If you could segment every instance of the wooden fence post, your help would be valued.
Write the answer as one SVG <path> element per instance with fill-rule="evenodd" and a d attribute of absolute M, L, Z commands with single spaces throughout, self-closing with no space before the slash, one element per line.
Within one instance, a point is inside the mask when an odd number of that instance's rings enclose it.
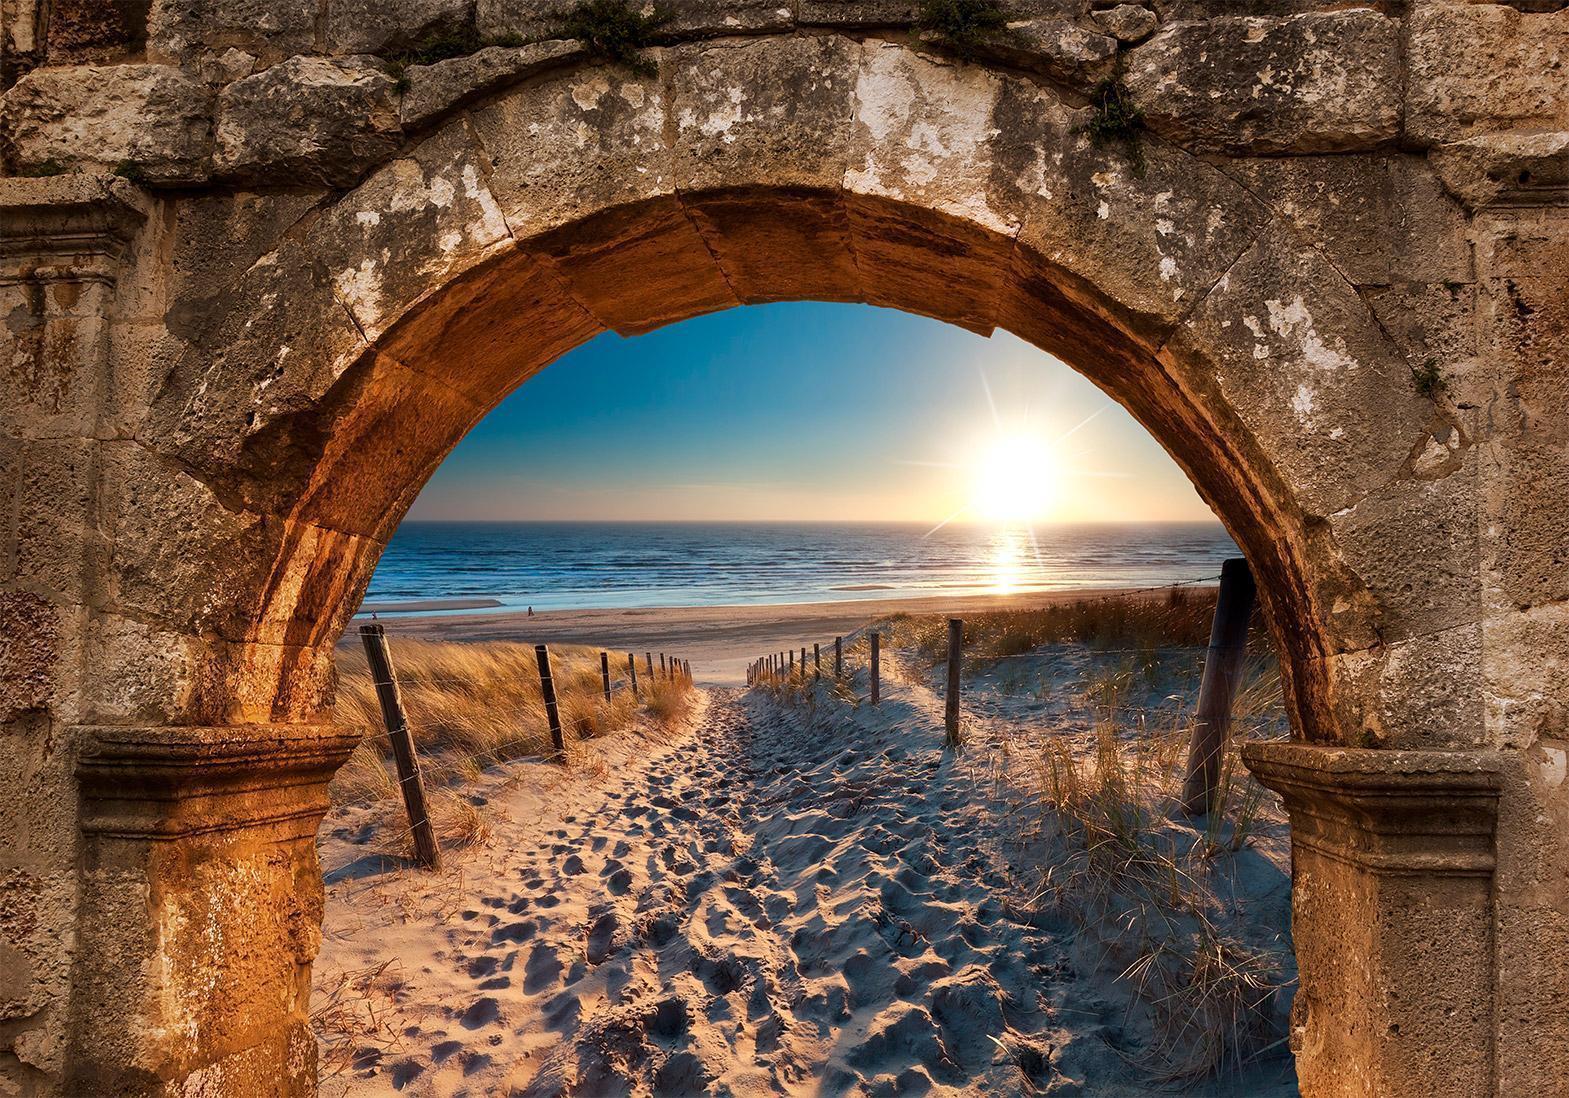
<path fill-rule="evenodd" d="M 878 704 L 880 696 L 880 634 L 876 632 L 870 632 L 870 702 L 874 705 Z"/>
<path fill-rule="evenodd" d="M 547 646 L 539 643 L 535 648 L 541 683 L 542 695 L 554 751 L 560 761 L 565 762 L 565 742 L 560 720 Z"/>
<path fill-rule="evenodd" d="M 800 651 L 800 665 L 801 679 L 804 684 L 807 677 L 806 647 L 803 645 Z"/>
<path fill-rule="evenodd" d="M 601 665 L 603 696 L 607 705 L 611 703 L 612 695 L 608 652 L 601 651 Z"/>
<path fill-rule="evenodd" d="M 842 636 L 836 636 L 834 643 L 834 676 L 836 680 L 842 679 L 843 675 L 842 646 Z"/>
<path fill-rule="evenodd" d="M 666 655 L 663 653 L 660 654 L 660 677 L 667 680 L 670 676 L 667 670 L 666 659 Z"/>
<path fill-rule="evenodd" d="M 820 646 L 818 642 L 814 642 L 813 647 L 813 657 L 814 681 L 820 681 L 821 677 L 821 661 Z"/>
<path fill-rule="evenodd" d="M 1228 737 L 1232 705 L 1245 662 L 1248 625 L 1256 592 L 1255 582 L 1245 559 L 1231 558 L 1223 564 L 1215 614 L 1200 687 L 1190 747 L 1182 809 L 1189 815 L 1203 815 L 1218 807 L 1219 782 Z"/>
<path fill-rule="evenodd" d="M 361 625 L 359 630 L 383 717 L 385 730 L 393 751 L 400 787 L 410 826 L 416 858 L 421 864 L 433 869 L 440 869 L 440 851 L 428 813 L 421 770 L 403 708 L 399 689 L 382 624 Z"/>
<path fill-rule="evenodd" d="M 655 678 L 654 673 L 652 654 L 651 652 L 646 651 L 645 654 L 648 677 L 652 685 Z"/>
<path fill-rule="evenodd" d="M 958 747 L 960 742 L 961 684 L 961 669 L 963 626 L 962 618 L 949 618 L 948 623 L 948 649 L 947 682 L 945 702 L 945 721 L 946 743 L 947 747 Z"/>
<path fill-rule="evenodd" d="M 639 694 L 637 680 L 637 674 L 634 654 L 629 652 L 627 656 L 630 682 L 631 687 L 635 702 L 639 699 Z"/>

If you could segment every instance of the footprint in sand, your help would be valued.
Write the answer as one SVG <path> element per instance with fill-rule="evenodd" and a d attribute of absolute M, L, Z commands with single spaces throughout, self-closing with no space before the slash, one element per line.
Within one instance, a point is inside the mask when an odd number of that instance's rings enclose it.
<path fill-rule="evenodd" d="M 562 966 L 555 947 L 541 943 L 535 947 L 526 964 L 523 988 L 525 993 L 533 994 L 555 984 L 562 970 Z"/>
<path fill-rule="evenodd" d="M 616 935 L 622 925 L 615 911 L 611 910 L 599 915 L 591 925 L 588 931 L 586 941 L 586 956 L 590 964 L 595 965 L 602 963 L 614 952 Z"/>
<path fill-rule="evenodd" d="M 500 1015 L 499 1002 L 493 997 L 487 996 L 476 1000 L 463 1012 L 458 1021 L 465 1029 L 474 1030 L 498 1021 Z"/>
<path fill-rule="evenodd" d="M 568 875 L 577 875 L 585 872 L 585 865 L 581 857 L 574 853 L 564 859 L 561 863 L 561 872 Z"/>

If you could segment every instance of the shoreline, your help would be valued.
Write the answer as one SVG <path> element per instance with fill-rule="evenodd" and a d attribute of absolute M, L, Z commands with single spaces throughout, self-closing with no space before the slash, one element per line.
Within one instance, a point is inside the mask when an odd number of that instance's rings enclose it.
<path fill-rule="evenodd" d="M 760 654 L 820 643 L 830 647 L 835 635 L 844 635 L 873 620 L 899 613 L 919 614 L 980 612 L 1033 608 L 1057 603 L 1164 590 L 1160 588 L 1110 586 L 1042 592 L 980 595 L 944 595 L 802 603 L 536 611 L 531 618 L 525 611 L 380 618 L 392 636 L 434 641 L 583 644 L 621 653 L 663 652 L 689 659 L 698 686 L 742 686 L 747 665 Z"/>

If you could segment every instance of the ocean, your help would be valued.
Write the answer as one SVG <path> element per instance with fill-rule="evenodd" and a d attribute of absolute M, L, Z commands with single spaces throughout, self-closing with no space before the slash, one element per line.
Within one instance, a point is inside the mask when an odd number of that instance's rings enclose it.
<path fill-rule="evenodd" d="M 1033 529 L 951 525 L 934 532 L 926 525 L 888 523 L 407 522 L 398 528 L 373 577 L 365 603 L 494 599 L 499 610 L 593 609 L 844 601 L 862 599 L 1043 591 L 1105 586 L 1151 586 L 1212 578 L 1236 548 L 1219 523 L 1044 525 Z"/>

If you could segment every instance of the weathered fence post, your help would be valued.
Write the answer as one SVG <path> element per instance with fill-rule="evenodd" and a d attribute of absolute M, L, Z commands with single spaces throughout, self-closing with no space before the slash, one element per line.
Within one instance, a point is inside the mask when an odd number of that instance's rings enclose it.
<path fill-rule="evenodd" d="M 843 675 L 842 646 L 842 636 L 836 636 L 834 643 L 834 676 L 836 680 L 842 679 Z"/>
<path fill-rule="evenodd" d="M 821 677 L 821 663 L 820 644 L 814 641 L 813 648 L 813 659 L 814 681 L 820 681 Z"/>
<path fill-rule="evenodd" d="M 873 705 L 878 704 L 880 696 L 880 633 L 871 631 L 870 635 L 870 700 Z"/>
<path fill-rule="evenodd" d="M 945 723 L 946 743 L 947 747 L 957 747 L 960 743 L 961 683 L 961 668 L 963 625 L 962 619 L 951 617 L 948 621 L 948 649 L 947 682 L 945 702 Z"/>
<path fill-rule="evenodd" d="M 1190 747 L 1183 799 L 1183 810 L 1190 815 L 1205 814 L 1217 808 L 1221 770 L 1228 739 L 1231 710 L 1245 660 L 1248 625 L 1256 592 L 1255 582 L 1245 559 L 1231 558 L 1223 564 L 1215 614 L 1202 677 Z"/>
<path fill-rule="evenodd" d="M 565 762 L 565 742 L 560 720 L 547 646 L 539 643 L 535 648 L 541 684 L 542 694 L 553 747 L 559 760 Z"/>
<path fill-rule="evenodd" d="M 612 700 L 612 695 L 608 652 L 601 651 L 601 665 L 603 696 L 607 706 Z"/>
<path fill-rule="evenodd" d="M 637 680 L 637 674 L 634 654 L 629 652 L 627 656 L 630 682 L 632 692 L 635 701 L 639 699 L 639 694 Z"/>
<path fill-rule="evenodd" d="M 807 653 L 805 646 L 803 645 L 800 651 L 800 665 L 801 679 L 803 683 L 807 680 L 807 663 L 806 659 Z"/>
<path fill-rule="evenodd" d="M 660 653 L 660 678 L 667 679 L 671 677 L 667 669 L 666 658 L 666 654 Z"/>
<path fill-rule="evenodd" d="M 652 653 L 647 651 L 645 653 L 648 678 L 649 678 L 651 685 L 655 680 Z"/>
<path fill-rule="evenodd" d="M 400 787 L 410 825 L 416 859 L 423 865 L 435 869 L 440 867 L 439 847 L 429 818 L 420 766 L 403 708 L 399 690 L 382 624 L 368 624 L 359 628 L 383 717 L 385 730 L 392 748 Z"/>

